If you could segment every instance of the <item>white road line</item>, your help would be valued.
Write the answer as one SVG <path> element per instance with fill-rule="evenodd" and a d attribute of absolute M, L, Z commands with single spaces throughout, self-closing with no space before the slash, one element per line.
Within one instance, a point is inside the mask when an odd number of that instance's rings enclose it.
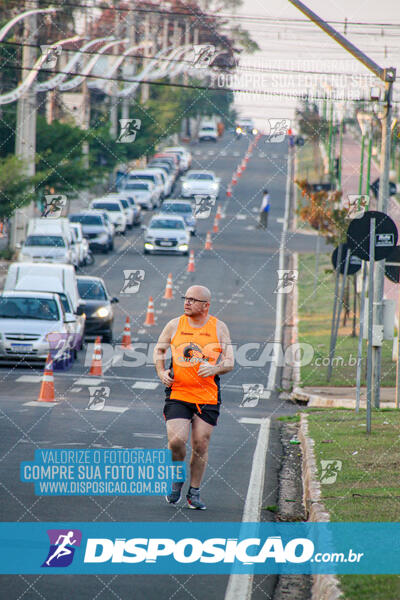
<path fill-rule="evenodd" d="M 78 378 L 74 383 L 74 385 L 79 386 L 88 386 L 90 385 L 97 386 L 103 383 L 103 379 L 87 378 Z"/>
<path fill-rule="evenodd" d="M 131 387 L 134 389 L 143 389 L 152 390 L 156 389 L 159 385 L 159 382 L 145 381 L 141 381 L 143 382 L 136 381 Z"/>
<path fill-rule="evenodd" d="M 82 389 L 81 387 L 74 387 L 70 389 L 70 393 L 78 393 L 83 390 Z"/>
<path fill-rule="evenodd" d="M 165 436 L 162 434 L 141 433 L 140 433 L 133 433 L 134 438 L 135 437 L 150 438 L 159 439 L 163 439 Z"/>
<path fill-rule="evenodd" d="M 97 266 L 101 267 L 105 266 L 107 263 L 109 259 L 107 258 L 105 259 Z"/>
<path fill-rule="evenodd" d="M 100 411 L 93 411 L 93 410 L 90 412 L 99 412 L 99 413 L 103 412 L 122 413 L 123 413 L 129 410 L 129 407 L 108 406 L 107 406 L 106 406 Z M 87 411 L 88 409 L 84 408 L 86 409 L 80 409 Z"/>
<path fill-rule="evenodd" d="M 22 375 L 16 379 L 16 382 L 32 383 L 36 383 L 41 381 L 42 377 L 42 375 Z"/>
<path fill-rule="evenodd" d="M 278 217 L 280 218 L 276 218 L 276 222 L 279 223 L 284 223 L 284 218 Z"/>
<path fill-rule="evenodd" d="M 258 436 L 255 451 L 253 457 L 252 468 L 248 488 L 242 519 L 242 523 L 253 522 L 259 522 L 260 518 L 260 513 L 264 483 L 265 465 L 269 439 L 270 423 L 270 418 L 258 419 L 247 418 L 243 417 L 239 422 L 250 424 L 260 424 Z M 253 574 L 248 574 L 244 575 L 232 574 L 229 578 L 228 584 L 225 595 L 225 600 L 250 600 L 252 590 Z"/>
<path fill-rule="evenodd" d="M 239 220 L 244 220 L 248 217 L 247 216 L 246 214 L 242 214 L 238 213 L 237 215 L 236 213 L 236 219 Z"/>
<path fill-rule="evenodd" d="M 48 407 L 53 407 L 57 405 L 58 403 L 59 402 L 54 402 L 36 401 L 31 401 L 23 404 L 24 406 L 28 406 L 43 407 L 41 408 Z"/>

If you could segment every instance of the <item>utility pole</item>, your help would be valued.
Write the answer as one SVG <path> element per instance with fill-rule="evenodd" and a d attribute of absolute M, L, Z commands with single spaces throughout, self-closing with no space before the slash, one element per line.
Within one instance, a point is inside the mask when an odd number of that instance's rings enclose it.
<path fill-rule="evenodd" d="M 383 68 L 365 54 L 336 30 L 299 0 L 288 0 L 298 9 L 353 56 L 385 83 L 385 96 L 384 100 L 385 108 L 382 123 L 382 132 L 380 170 L 379 196 L 376 210 L 386 213 L 388 204 L 389 192 L 390 146 L 392 111 L 392 91 L 394 82 L 396 78 L 396 69 L 392 67 Z M 380 260 L 375 264 L 374 275 L 375 279 L 374 292 L 374 304 L 375 308 L 374 327 L 378 330 L 383 327 L 383 300 L 384 266 Z M 374 375 L 372 383 L 374 404 L 378 409 L 380 403 L 381 355 L 381 346 L 372 346 L 372 359 Z M 373 339 L 379 336 L 372 336 Z"/>
<path fill-rule="evenodd" d="M 18 100 L 17 113 L 15 153 L 24 163 L 24 171 L 27 176 L 33 176 L 35 172 L 36 134 L 36 120 L 37 108 L 35 86 L 31 86 Z M 37 30 L 37 14 L 32 14 L 24 20 L 24 32 L 23 36 L 25 45 L 23 46 L 21 80 L 30 72 L 36 61 Z M 10 248 L 15 249 L 16 243 L 21 242 L 25 236 L 25 225 L 28 219 L 34 216 L 34 206 L 33 203 L 21 209 L 17 207 L 11 220 L 10 237 Z M 25 0 L 25 11 L 38 8 L 38 0 Z"/>
<path fill-rule="evenodd" d="M 135 24 L 135 15 L 134 11 L 136 4 L 134 1 L 133 4 L 128 14 L 127 19 L 127 29 L 128 29 L 126 37 L 130 38 L 129 39 L 129 47 L 134 46 L 137 40 Z M 134 76 L 136 71 L 136 59 L 132 57 L 125 59 L 124 63 L 124 67 L 125 65 L 124 76 L 128 79 Z M 129 111 L 130 101 L 128 97 L 124 97 L 122 101 L 122 118 L 127 119 L 129 118 Z"/>
<path fill-rule="evenodd" d="M 88 131 L 90 127 L 90 94 L 87 83 L 87 79 L 85 76 L 82 86 L 82 128 L 84 131 Z M 83 160 L 84 168 L 89 169 L 89 143 L 87 139 L 82 142 L 82 148 Z M 87 35 L 88 32 L 87 11 L 83 10 L 84 26 L 84 35 Z"/>
<path fill-rule="evenodd" d="M 190 26 L 189 19 L 190 18 L 186 17 L 185 22 L 185 27 L 184 42 L 186 46 L 188 46 L 190 42 Z M 187 70 L 185 70 L 183 76 L 183 81 L 185 85 L 187 85 L 189 81 L 188 74 Z"/>
<path fill-rule="evenodd" d="M 149 98 L 149 83 L 141 83 L 141 103 L 143 104 L 147 102 Z M 144 20 L 144 41 L 149 41 L 150 35 L 150 15 L 146 13 Z M 143 56 L 148 57 L 150 56 L 150 52 L 147 46 L 143 48 Z M 144 69 L 148 62 L 148 61 L 144 58 L 142 64 L 142 69 Z"/>
<path fill-rule="evenodd" d="M 118 98 L 116 93 L 118 88 L 116 80 L 112 84 L 112 93 L 110 97 L 110 133 L 112 138 L 116 140 L 118 133 Z M 114 0 L 114 24 L 115 36 L 118 40 L 120 37 L 120 26 L 119 13 L 116 4 L 116 0 Z M 119 45 L 115 45 L 113 49 L 113 53 L 117 58 L 119 50 Z"/>

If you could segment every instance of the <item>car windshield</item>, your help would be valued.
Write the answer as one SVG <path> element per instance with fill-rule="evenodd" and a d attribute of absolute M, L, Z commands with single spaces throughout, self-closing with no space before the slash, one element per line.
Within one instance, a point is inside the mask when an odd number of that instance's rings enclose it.
<path fill-rule="evenodd" d="M 150 223 L 149 228 L 152 229 L 183 229 L 185 228 L 183 222 L 178 220 L 166 219 L 155 219 Z"/>
<path fill-rule="evenodd" d="M 125 208 L 129 208 L 129 204 L 127 200 L 125 199 L 120 199 L 120 201 L 123 207 Z"/>
<path fill-rule="evenodd" d="M 141 182 L 136 182 L 134 183 L 129 183 L 125 185 L 123 189 L 126 190 L 145 190 L 145 191 L 149 190 L 150 185 L 149 183 Z"/>
<path fill-rule="evenodd" d="M 94 202 L 91 206 L 95 209 L 99 209 L 106 210 L 112 212 L 120 212 L 120 208 L 119 204 L 110 202 L 106 203 L 98 203 Z"/>
<path fill-rule="evenodd" d="M 82 299 L 95 300 L 106 300 L 107 298 L 104 288 L 101 282 L 87 279 L 78 279 L 78 288 L 79 294 Z"/>
<path fill-rule="evenodd" d="M 64 239 L 60 236 L 46 235 L 31 235 L 27 237 L 25 243 L 25 247 L 33 246 L 48 247 L 65 247 L 65 243 Z"/>
<path fill-rule="evenodd" d="M 72 227 L 72 231 L 73 231 L 77 242 L 81 242 L 82 240 L 81 231 L 76 227 Z"/>
<path fill-rule="evenodd" d="M 142 175 L 131 175 L 129 176 L 129 180 L 139 179 L 140 180 L 147 180 L 153 182 L 157 181 L 156 180 L 156 177 L 157 176 L 148 174 L 149 175 L 144 175 L 140 174 Z"/>
<path fill-rule="evenodd" d="M 73 215 L 68 218 L 72 222 L 78 222 L 82 224 L 83 225 L 102 225 L 102 221 L 100 216 L 98 215 Z"/>
<path fill-rule="evenodd" d="M 56 321 L 60 318 L 57 304 L 54 299 L 50 299 L 19 297 L 0 297 L 0 318 L 23 319 L 30 319 Z"/>
<path fill-rule="evenodd" d="M 72 312 L 67 296 L 63 293 L 58 293 L 58 295 L 60 299 L 63 306 L 65 312 L 70 313 L 68 312 Z"/>
<path fill-rule="evenodd" d="M 161 209 L 163 213 L 164 212 L 185 213 L 191 213 L 192 209 L 191 205 L 187 204 L 171 203 L 164 203 Z"/>
<path fill-rule="evenodd" d="M 158 168 L 168 173 L 171 171 L 171 167 L 170 163 L 166 162 L 156 162 L 152 163 L 149 163 L 149 167 L 153 168 Z"/>
<path fill-rule="evenodd" d="M 215 128 L 211 126 L 205 126 L 201 128 L 203 131 L 215 131 Z"/>
<path fill-rule="evenodd" d="M 187 179 L 194 180 L 208 180 L 212 181 L 214 179 L 212 175 L 211 174 L 203 173 L 193 173 L 187 175 Z"/>

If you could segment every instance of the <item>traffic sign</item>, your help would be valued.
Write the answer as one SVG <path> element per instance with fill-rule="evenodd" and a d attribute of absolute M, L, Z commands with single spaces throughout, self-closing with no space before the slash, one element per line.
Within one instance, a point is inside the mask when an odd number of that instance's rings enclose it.
<path fill-rule="evenodd" d="M 400 246 L 396 246 L 390 255 L 387 257 L 385 265 L 385 276 L 390 280 L 395 283 L 400 283 Z"/>
<path fill-rule="evenodd" d="M 352 275 L 358 272 L 361 268 L 362 264 L 362 260 L 358 256 L 351 254 L 348 267 L 348 275 Z M 349 245 L 345 243 L 341 245 L 342 249 L 340 269 L 340 273 L 344 275 L 347 250 L 350 249 Z M 338 254 L 338 246 L 333 251 L 331 256 L 331 260 L 332 264 L 335 269 L 337 268 Z"/>
<path fill-rule="evenodd" d="M 397 228 L 394 222 L 389 216 L 382 212 L 378 211 L 366 211 L 362 217 L 351 221 L 347 231 L 347 242 L 352 250 L 352 254 L 357 256 L 364 260 L 369 261 L 369 246 L 370 222 L 372 218 L 375 218 L 375 260 L 378 261 L 387 258 L 397 244 L 398 236 Z"/>
<path fill-rule="evenodd" d="M 379 193 L 379 187 L 380 179 L 378 178 L 371 184 L 370 188 L 371 188 L 373 192 L 375 197 L 377 198 Z M 397 192 L 397 184 L 391 181 L 389 183 L 389 196 L 394 196 Z"/>

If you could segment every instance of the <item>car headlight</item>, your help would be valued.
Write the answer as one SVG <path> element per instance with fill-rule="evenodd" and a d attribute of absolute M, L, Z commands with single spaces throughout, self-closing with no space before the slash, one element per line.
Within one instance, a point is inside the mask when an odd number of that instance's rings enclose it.
<path fill-rule="evenodd" d="M 101 307 L 94 313 L 97 317 L 101 318 L 105 318 L 111 315 L 111 309 L 108 307 Z"/>

